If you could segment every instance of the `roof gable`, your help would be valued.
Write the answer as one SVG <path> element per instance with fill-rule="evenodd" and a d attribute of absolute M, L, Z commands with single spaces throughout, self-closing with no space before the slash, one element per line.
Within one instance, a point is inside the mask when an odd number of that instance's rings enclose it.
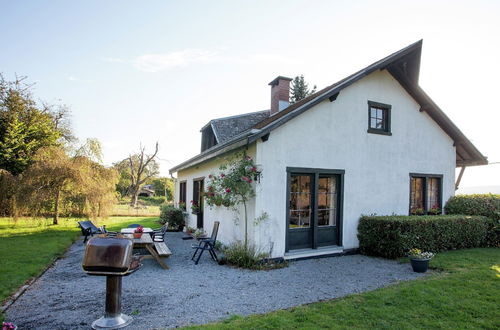
<path fill-rule="evenodd" d="M 243 132 L 251 128 L 256 124 L 264 120 L 269 117 L 270 111 L 268 110 L 262 110 L 264 111 L 253 112 L 235 116 L 220 118 L 211 120 L 211 125 L 214 132 L 216 136 L 218 143 L 222 143 Z"/>
<path fill-rule="evenodd" d="M 357 81 L 377 70 L 387 70 L 415 100 L 421 107 L 420 111 L 426 111 L 429 115 L 453 140 L 456 148 L 457 157 L 456 166 L 484 165 L 488 163 L 487 159 L 470 141 L 421 88 L 418 84 L 421 56 L 422 40 L 408 46 L 331 85 L 326 87 L 304 99 L 271 116 L 266 116 L 245 129 L 241 128 L 235 135 L 226 135 L 224 140 L 220 141 L 221 145 L 213 147 L 170 170 L 171 173 L 191 166 L 216 156 L 223 150 L 227 152 L 234 149 L 230 147 L 233 143 L 235 147 L 241 147 L 241 141 L 246 139 L 246 145 L 268 135 L 274 129 L 313 107 L 317 104 L 326 100 L 334 101 L 342 90 Z M 220 132 L 224 132 L 230 126 L 229 122 L 220 125 Z M 225 120 L 233 117 L 218 119 Z"/>

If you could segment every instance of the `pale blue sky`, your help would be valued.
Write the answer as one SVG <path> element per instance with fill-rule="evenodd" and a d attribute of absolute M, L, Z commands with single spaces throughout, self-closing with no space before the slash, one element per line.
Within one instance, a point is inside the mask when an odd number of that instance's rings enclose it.
<path fill-rule="evenodd" d="M 0 1 L 2 44 L 0 54 L 0 71 L 11 78 L 17 73 L 37 82 L 35 94 L 45 100 L 63 102 L 72 108 L 75 132 L 79 138 L 96 137 L 103 143 L 106 164 L 120 160 L 143 144 L 150 148 L 159 140 L 162 173 L 166 174 L 170 167 L 198 153 L 201 127 L 212 118 L 232 115 L 269 108 L 270 93 L 268 84 L 276 75 L 294 76 L 303 73 L 307 80 L 321 88 L 338 80 L 383 57 L 420 39 L 424 38 L 420 84 L 473 142 L 492 161 L 500 161 L 499 132 L 500 111 L 497 99 L 500 73 L 500 1 L 172 1 Z M 500 164 L 467 170 L 463 182 L 465 186 L 500 184 Z"/>

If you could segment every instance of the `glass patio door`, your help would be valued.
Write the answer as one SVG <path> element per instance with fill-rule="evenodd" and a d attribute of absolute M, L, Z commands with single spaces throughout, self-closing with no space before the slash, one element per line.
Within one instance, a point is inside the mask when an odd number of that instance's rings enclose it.
<path fill-rule="evenodd" d="M 313 229 L 312 224 L 313 216 L 312 218 L 313 189 L 313 175 L 293 174 L 292 173 L 290 181 L 289 206 L 289 248 L 291 249 L 312 248 Z"/>
<path fill-rule="evenodd" d="M 288 181 L 287 240 L 287 250 L 305 249 L 310 248 L 314 249 L 319 247 L 339 244 L 340 198 L 340 182 L 341 178 L 339 174 L 325 173 L 290 173 Z"/>

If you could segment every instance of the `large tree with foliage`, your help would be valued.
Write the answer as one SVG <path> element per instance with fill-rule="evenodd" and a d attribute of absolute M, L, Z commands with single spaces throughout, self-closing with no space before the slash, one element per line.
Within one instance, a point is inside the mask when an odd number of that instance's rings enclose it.
<path fill-rule="evenodd" d="M 19 212 L 23 214 L 37 215 L 41 214 L 53 216 L 53 223 L 57 224 L 61 213 L 68 215 L 85 215 L 93 217 L 103 216 L 107 214 L 116 198 L 115 185 L 118 180 L 116 170 L 108 169 L 93 160 L 88 156 L 77 153 L 71 156 L 60 146 L 39 148 L 33 159 L 32 163 L 21 176 L 16 200 Z"/>
<path fill-rule="evenodd" d="M 299 75 L 301 76 L 297 76 L 292 80 L 291 84 L 291 88 L 290 103 L 292 104 L 297 102 L 303 99 L 316 92 L 316 85 L 314 85 L 312 89 L 313 90 L 309 89 L 309 85 L 305 80 L 303 75 Z"/>
<path fill-rule="evenodd" d="M 71 132 L 67 123 L 68 111 L 65 107 L 55 108 L 46 104 L 38 105 L 31 92 L 32 85 L 25 84 L 25 77 L 17 78 L 13 81 L 7 81 L 0 73 L 0 168 L 8 171 L 14 175 L 20 174 L 28 167 L 37 151 L 43 147 L 56 145 L 61 137 L 71 138 Z"/>
<path fill-rule="evenodd" d="M 171 201 L 173 200 L 174 192 L 174 181 L 172 178 L 164 177 L 160 177 L 158 178 L 154 178 L 151 182 L 155 191 L 155 195 L 158 196 L 165 196 L 165 197 L 167 201 Z"/>

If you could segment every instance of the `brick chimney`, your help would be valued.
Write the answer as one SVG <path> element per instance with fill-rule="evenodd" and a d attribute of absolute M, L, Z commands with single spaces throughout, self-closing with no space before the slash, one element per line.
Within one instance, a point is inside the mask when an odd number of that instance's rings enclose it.
<path fill-rule="evenodd" d="M 289 100 L 290 84 L 291 78 L 283 77 L 284 76 L 279 76 L 269 83 L 271 87 L 271 110 L 270 114 L 271 116 L 275 114 L 289 106 Z"/>

